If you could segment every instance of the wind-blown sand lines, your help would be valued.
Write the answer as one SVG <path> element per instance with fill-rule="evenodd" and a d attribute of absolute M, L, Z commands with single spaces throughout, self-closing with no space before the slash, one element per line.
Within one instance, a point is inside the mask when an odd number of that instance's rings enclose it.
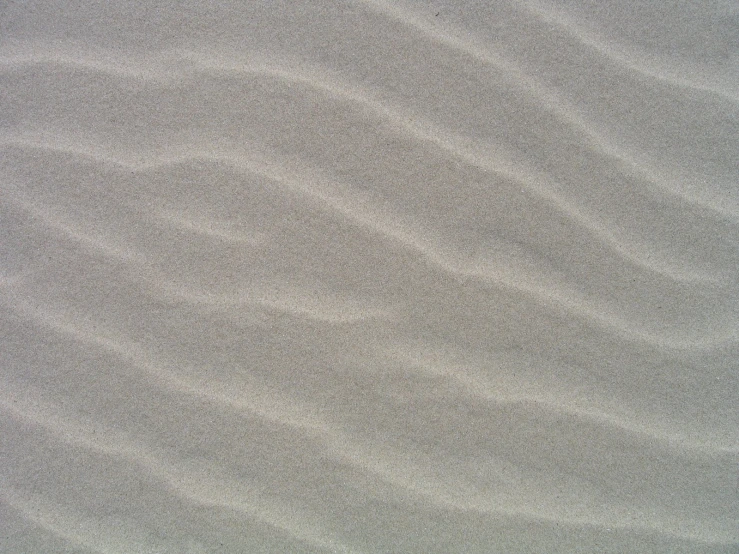
<path fill-rule="evenodd" d="M 391 457 L 382 462 L 382 458 L 377 458 L 378 446 L 373 447 L 368 447 L 364 449 L 365 455 L 358 457 L 355 453 L 350 457 L 355 460 L 357 460 L 364 468 L 365 461 L 359 462 L 359 460 L 365 459 L 376 460 L 370 463 L 370 467 L 374 467 L 374 464 L 381 464 L 381 467 L 385 467 L 385 472 L 392 471 L 388 468 L 392 468 L 401 469 L 397 467 L 397 462 L 390 462 Z M 351 442 L 355 442 L 346 436 L 342 439 L 336 437 L 331 441 L 339 454 L 343 457 L 348 455 L 352 452 L 354 452 L 358 445 L 350 446 Z M 136 346 L 131 344 L 120 344 L 122 345 L 114 344 L 110 345 L 109 340 L 107 345 L 96 340 L 95 342 L 99 344 L 105 345 L 106 348 L 113 348 L 114 351 L 128 358 L 137 350 Z M 96 332 L 91 329 L 87 330 L 81 329 L 72 331 L 79 340 L 88 341 L 91 336 L 95 336 Z M 166 375 L 161 366 L 157 366 L 157 368 L 150 370 L 152 376 L 160 376 L 156 379 L 161 380 L 162 376 Z M 250 395 L 242 400 L 247 404 L 254 404 L 254 398 Z M 396 482 L 397 486 L 401 483 L 397 481 L 397 477 L 393 477 L 394 473 L 389 475 L 385 475 L 386 478 L 391 479 L 391 482 Z M 44 319 L 49 322 L 59 319 L 56 317 L 50 319 L 48 316 L 44 316 Z M 277 409 L 277 413 L 285 413 L 286 411 L 284 407 L 280 409 Z M 603 525 L 617 525 L 612 521 L 608 521 L 607 523 L 603 523 Z M 411 475 L 409 467 L 407 471 L 403 470 L 403 474 L 407 475 Z M 450 497 L 443 501 L 442 505 L 451 501 L 451 497 Z M 65 324 L 67 333 L 70 329 L 69 324 Z M 242 396 L 247 390 L 242 389 Z M 483 509 L 480 505 L 477 509 Z M 113 336 L 117 335 L 113 332 Z M 461 509 L 461 505 L 457 507 Z M 300 421 L 301 417 L 297 419 Z M 484 508 L 486 510 L 491 508 Z M 409 477 L 405 477 L 404 480 Z"/>
<path fill-rule="evenodd" d="M 606 245 L 617 255 L 622 257 L 630 263 L 679 281 L 715 281 L 715 274 L 701 271 L 697 269 L 687 272 L 684 265 L 676 265 L 663 258 L 658 251 L 645 253 L 647 245 L 630 245 L 617 238 L 618 231 L 609 229 L 603 222 L 593 220 L 579 212 L 578 208 L 563 202 L 559 199 L 548 194 L 541 194 L 542 199 L 549 203 L 565 217 Z M 37 149 L 72 154 L 76 157 L 90 157 L 96 161 L 102 161 L 138 171 L 154 169 L 158 167 L 177 165 L 187 161 L 197 161 L 201 159 L 205 161 L 226 163 L 242 171 L 256 171 L 273 179 L 278 179 L 274 171 L 276 163 L 272 163 L 272 172 L 253 163 L 245 164 L 240 161 L 238 152 L 223 152 L 213 153 L 193 151 L 189 149 L 189 153 L 172 153 L 167 157 L 150 162 L 145 165 L 121 159 L 110 153 L 100 151 L 94 152 L 87 148 L 83 150 L 76 146 L 71 149 L 59 148 L 59 140 L 40 142 L 36 139 L 11 139 L 6 142 L 6 148 L 11 146 Z M 541 181 L 540 176 L 532 175 L 525 177 L 502 173 L 507 178 L 513 178 L 515 183 L 524 183 L 528 190 L 531 183 Z M 499 174 L 501 170 L 498 165 L 489 165 L 478 160 L 467 157 L 466 161 L 479 168 Z M 302 189 L 296 184 L 294 175 L 289 181 L 294 189 Z M 289 179 L 284 176 L 279 179 L 285 184 Z M 213 233 L 212 223 L 207 225 Z M 191 229 L 193 224 L 186 223 Z M 322 177 L 322 181 L 328 180 Z"/>
<path fill-rule="evenodd" d="M 150 212 L 153 217 L 161 219 L 166 224 L 199 234 L 219 239 L 230 243 L 243 244 L 253 246 L 263 244 L 265 237 L 257 233 L 244 234 L 234 229 L 232 225 L 225 224 L 217 221 L 205 218 L 196 213 L 189 213 L 185 211 L 177 211 L 170 209 L 158 207 L 151 207 Z"/>
<path fill-rule="evenodd" d="M 361 467 L 370 468 L 375 467 L 385 479 L 399 487 L 404 482 L 412 491 L 417 489 L 409 484 L 414 481 L 408 481 L 412 474 L 422 470 L 420 466 L 412 470 L 413 465 L 402 469 L 403 466 L 398 466 L 398 463 L 393 456 L 385 457 L 378 457 L 378 451 L 384 449 L 378 445 L 373 446 L 365 445 L 361 445 L 354 439 L 349 438 L 349 435 L 344 435 L 342 439 L 340 434 L 332 432 L 327 434 L 322 433 L 321 442 L 328 440 L 328 444 L 332 444 L 332 450 L 338 455 L 340 460 L 346 458 L 355 460 Z M 94 338 L 99 335 L 99 331 L 95 331 L 93 328 L 87 329 L 77 327 L 79 324 L 66 323 L 58 328 L 66 333 L 72 332 L 76 340 L 88 342 L 92 336 L 95 344 L 102 346 L 127 359 L 136 360 L 141 357 L 134 354 L 140 349 L 133 344 L 119 344 L 117 338 L 115 343 L 110 341 L 115 339 Z M 439 497 L 440 506 L 445 506 L 451 502 L 450 506 L 456 506 L 455 509 L 469 509 L 480 510 L 487 512 L 493 509 L 487 502 L 481 505 L 474 503 L 465 508 L 462 507 L 466 504 L 459 504 L 459 500 L 452 500 L 452 498 L 460 498 L 459 493 L 456 493 L 452 496 L 445 496 Z M 166 378 L 167 373 L 161 365 L 150 366 L 151 363 L 144 358 L 143 361 L 137 361 L 137 364 L 142 363 L 152 368 L 146 371 L 160 383 L 166 382 L 169 389 L 174 385 L 170 378 Z M 216 400 L 221 403 L 220 395 L 213 397 L 211 392 L 208 392 L 208 387 L 204 387 L 196 385 L 189 385 L 184 390 L 187 394 L 195 394 Z M 240 394 L 243 398 L 241 401 L 230 400 L 230 404 L 240 404 L 241 409 L 245 409 L 250 412 L 254 409 L 255 403 L 255 397 L 250 394 L 245 397 L 242 396 L 248 391 L 243 388 Z M 58 327 L 59 316 L 53 316 L 45 315 L 41 317 L 46 323 Z M 290 409 L 286 406 L 276 409 L 276 414 L 284 414 L 288 413 Z M 616 522 L 609 519 L 602 523 L 603 526 L 620 526 Z M 174 383 L 176 390 L 182 390 L 181 380 L 175 379 Z M 429 492 L 423 492 L 427 488 L 424 486 L 417 491 L 425 497 L 429 495 Z M 573 525 L 583 523 L 578 517 L 571 521 Z M 538 518 L 543 517 L 539 511 L 529 514 Z M 296 422 L 305 421 L 305 415 L 297 417 Z M 401 471 L 400 475 L 406 475 L 399 482 L 397 471 Z M 431 469 L 432 473 L 427 473 L 430 476 L 436 473 Z M 467 497 L 465 503 L 470 501 L 471 497 Z M 284 415 L 277 419 L 281 421 L 284 417 Z M 116 336 L 120 334 L 114 333 L 110 336 Z M 517 509 L 511 513 L 519 513 Z M 484 496 L 480 496 L 478 503 Z M 164 376 L 166 381 L 161 381 Z M 260 412 L 260 418 L 264 414 Z M 360 452 L 364 453 L 361 455 L 357 454 Z M 436 493 L 431 496 L 435 497 Z M 180 384 L 176 384 L 179 380 Z M 119 441 L 112 441 L 115 443 Z"/>
<path fill-rule="evenodd" d="M 98 251 L 106 257 L 125 264 L 121 269 L 122 274 L 127 274 L 140 285 L 152 290 L 151 295 L 164 300 L 228 309 L 251 307 L 263 307 L 277 312 L 329 323 L 349 323 L 369 318 L 391 318 L 390 310 L 381 308 L 367 307 L 351 299 L 332 298 L 326 294 L 318 294 L 288 285 L 272 286 L 261 291 L 253 287 L 233 294 L 216 293 L 209 291 L 190 290 L 187 286 L 170 282 L 166 275 L 155 269 L 144 254 L 132 251 L 128 248 L 109 245 L 104 239 L 80 231 L 43 208 L 14 199 L 9 202 L 6 196 L 5 205 L 11 204 L 32 215 L 34 219 L 94 253 Z M 241 244 L 255 245 L 254 239 L 249 239 L 221 231 L 214 232 L 210 223 L 205 224 L 205 230 L 170 212 L 165 212 L 164 220 L 169 223 L 175 217 L 174 227 L 183 227 L 199 234 Z"/>
<path fill-rule="evenodd" d="M 734 90 L 713 87 L 706 83 L 686 79 L 685 75 L 677 76 L 650 68 L 644 63 L 634 59 L 633 53 L 622 53 L 611 47 L 605 39 L 596 37 L 582 29 L 562 13 L 533 1 L 527 0 L 517 0 L 509 4 L 515 9 L 524 9 L 527 13 L 548 23 L 554 23 L 563 28 L 585 45 L 596 50 L 605 57 L 631 71 L 636 71 L 652 78 L 666 81 L 673 86 L 700 90 L 722 96 L 738 105 L 739 99 Z M 355 0 L 359 3 L 415 29 L 449 47 L 465 51 L 471 55 L 492 64 L 504 67 L 510 71 L 521 71 L 513 63 L 494 53 L 480 41 L 469 37 L 464 37 L 464 33 L 456 30 L 452 33 L 446 24 L 441 29 L 438 22 L 429 22 L 430 18 L 421 18 L 411 10 L 385 0 Z M 535 91 L 536 87 L 528 86 L 529 91 Z"/>
<path fill-rule="evenodd" d="M 137 69 L 145 64 L 123 59 L 111 62 L 79 53 L 62 56 L 50 53 L 40 53 L 32 57 L 8 58 L 3 61 L 9 70 L 21 72 L 35 66 L 68 66 L 108 74 L 118 79 L 143 79 L 166 86 L 197 80 L 199 76 L 242 75 L 261 74 L 317 89 L 338 99 L 348 100 L 370 109 L 377 115 L 420 140 L 432 142 L 439 147 L 453 152 L 468 162 L 495 172 L 501 172 L 529 187 L 535 182 L 543 182 L 536 189 L 539 194 L 547 194 L 550 201 L 564 203 L 562 207 L 568 211 L 575 211 L 574 207 L 547 191 L 552 188 L 541 174 L 532 180 L 530 175 L 531 171 L 524 168 L 522 159 L 511 159 L 511 154 L 502 152 L 500 143 L 496 144 L 497 155 L 491 159 L 490 144 L 477 144 L 453 131 L 425 121 L 419 113 L 388 106 L 372 97 L 376 95 L 354 83 L 346 83 L 321 67 L 306 68 L 304 64 L 282 60 L 277 64 L 257 58 L 242 62 L 224 57 L 206 57 L 193 53 L 179 53 L 175 56 L 165 56 L 146 72 Z M 565 126 L 572 127 L 574 137 L 590 139 L 584 145 L 592 152 L 613 162 L 616 170 L 630 172 L 666 193 L 736 220 L 739 216 L 739 206 L 703 199 L 694 193 L 676 190 L 673 184 L 675 180 L 661 174 L 665 172 L 651 167 L 646 159 L 637 160 L 635 153 L 628 153 L 596 131 L 601 125 L 586 121 L 575 107 L 533 79 L 495 57 L 483 56 L 484 62 L 513 73 L 511 82 L 525 95 L 538 90 L 535 100 L 540 102 L 539 109 L 553 113 Z"/>
<path fill-rule="evenodd" d="M 734 552 L 739 544 L 737 495 L 739 314 L 739 202 L 735 146 L 739 131 L 736 10 L 717 1 L 700 5 L 627 2 L 618 6 L 567 0 L 550 7 L 534 0 L 465 1 L 437 6 L 415 0 L 391 0 L 116 4 L 30 2 L 4 5 L 0 37 L 0 499 L 0 552 L 281 552 L 410 553 Z"/>
<path fill-rule="evenodd" d="M 296 404 L 286 401 L 282 405 L 275 395 L 275 391 L 261 390 L 257 382 L 248 379 L 246 386 L 239 387 L 238 394 L 226 389 L 217 382 L 211 382 L 186 374 L 186 367 L 179 365 L 174 369 L 171 364 L 158 359 L 135 342 L 127 340 L 118 333 L 104 330 L 99 322 L 86 326 L 81 318 L 72 319 L 62 314 L 30 307 L 17 298 L 13 303 L 12 310 L 57 334 L 61 333 L 70 337 L 77 343 L 105 351 L 119 358 L 127 364 L 132 364 L 157 386 L 213 403 L 220 409 L 236 410 L 278 424 L 295 428 L 314 438 L 325 432 L 325 424 L 311 418 L 309 413 L 296 409 Z"/>
<path fill-rule="evenodd" d="M 547 18 L 539 24 L 541 10 L 527 11 L 518 3 L 498 3 L 480 8 L 488 17 L 460 20 L 474 30 L 451 30 L 445 19 L 425 22 L 411 10 L 400 8 L 395 4 L 370 1 L 362 4 L 373 6 L 393 19 L 404 22 L 436 41 L 465 52 L 494 66 L 500 65 L 520 74 L 515 80 L 524 83 L 524 87 L 541 94 L 545 104 L 571 116 L 567 119 L 588 122 L 580 125 L 582 135 L 591 137 L 602 149 L 658 182 L 669 191 L 679 184 L 680 194 L 720 210 L 730 206 L 727 212 L 737 214 L 737 199 L 711 198 L 710 189 L 728 192 L 732 178 L 730 174 L 716 172 L 709 162 L 720 150 L 722 157 L 733 155 L 726 147 L 737 133 L 735 82 L 723 83 L 719 89 L 712 88 L 704 94 L 707 102 L 693 103 L 692 98 L 707 87 L 708 78 L 682 91 L 685 74 L 700 74 L 699 68 L 695 66 L 672 73 L 680 77 L 666 81 L 664 74 L 650 78 L 654 83 L 643 82 L 648 73 L 618 62 L 619 57 L 606 56 L 606 61 L 614 68 L 602 68 L 604 61 L 601 49 L 595 57 L 583 49 L 581 39 L 572 44 L 562 44 L 570 34 L 551 36 L 551 24 Z M 674 93 L 676 102 L 686 106 L 679 112 L 689 114 L 695 109 L 701 110 L 718 98 L 721 108 L 703 115 L 706 119 L 726 109 L 731 115 L 716 118 L 716 140 L 691 140 L 696 134 L 682 127 L 683 140 L 670 143 L 675 146 L 683 142 L 690 144 L 670 163 L 654 164 L 660 159 L 645 157 L 644 152 L 658 147 L 655 139 L 664 146 L 663 135 L 677 132 L 677 127 L 649 133 L 644 126 L 644 120 L 632 121 L 632 114 L 658 113 L 664 97 Z M 542 56 L 532 55 L 526 33 L 517 33 L 516 28 L 540 35 Z M 613 91 L 606 95 L 599 94 L 605 88 L 589 86 L 594 78 L 610 81 Z M 635 148 L 635 137 L 652 141 L 649 148 Z M 674 118 L 660 119 L 655 117 L 649 125 L 661 130 L 664 121 L 671 122 Z M 512 19 L 510 27 L 495 24 L 503 13 Z M 651 104 L 651 109 L 632 110 L 631 105 L 641 102 Z M 565 92 L 572 86 L 577 90 L 568 101 Z M 605 115 L 619 113 L 620 107 L 621 121 L 617 118 L 603 119 Z M 613 101 L 617 89 L 623 93 L 623 100 Z M 731 49 L 731 38 L 723 34 L 727 49 Z M 724 73 L 732 73 L 732 65 L 724 63 Z M 570 53 L 575 57 L 566 64 L 561 61 Z M 624 81 L 632 81 L 634 86 L 621 88 Z M 731 24 L 720 20 L 723 32 Z M 596 75 L 583 72 L 582 68 L 598 71 Z M 685 126 L 693 126 L 689 117 L 684 117 Z M 617 138 L 624 133 L 631 135 L 631 139 Z M 715 180 L 720 180 L 722 187 L 712 187 Z M 660 152 L 662 159 L 669 159 L 664 149 Z M 601 41 L 602 49 L 609 50 L 606 41 Z M 483 37 L 496 45 L 487 44 L 478 37 Z M 649 103 L 644 96 L 646 92 L 652 97 Z M 693 159 L 693 164 L 682 163 L 687 159 Z M 630 127 L 623 125 L 623 121 L 631 121 Z M 446 12 L 455 17 L 455 9 Z M 660 92 L 651 91 L 656 85 Z M 707 169 L 713 172 L 708 179 Z M 586 109 L 592 101 L 593 109 Z M 567 83 L 568 74 L 573 81 Z M 727 22 L 732 17 L 726 13 Z"/>
<path fill-rule="evenodd" d="M 207 383 L 166 367 L 172 364 L 158 361 L 140 345 L 122 338 L 120 331 L 103 330 L 101 322 L 86 324 L 79 318 L 70 318 L 60 313 L 54 313 L 29 306 L 20 299 L 14 299 L 12 310 L 54 331 L 71 337 L 80 344 L 102 349 L 134 365 L 158 386 L 163 386 L 174 391 L 206 400 L 222 407 L 246 412 L 276 423 L 299 428 L 310 436 L 324 435 L 327 425 L 317 420 L 305 426 L 310 417 L 307 412 L 296 411 L 286 402 L 281 407 L 276 404 L 274 392 L 258 391 L 259 386 L 253 382 L 248 383 L 248 390 L 242 389 L 239 395 L 230 394 L 217 383 Z M 737 450 L 730 445 L 712 444 L 708 442 L 694 443 L 678 435 L 665 435 L 663 431 L 655 429 L 589 408 L 579 408 L 571 403 L 559 402 L 545 396 L 499 393 L 502 383 L 486 383 L 474 377 L 467 371 L 433 365 L 411 358 L 398 358 L 395 354 L 391 359 L 399 361 L 406 371 L 419 370 L 429 374 L 458 381 L 465 393 L 482 399 L 500 408 L 506 409 L 510 406 L 532 406 L 535 410 L 550 409 L 560 415 L 589 421 L 596 425 L 617 427 L 619 431 L 646 437 L 678 450 L 685 448 L 709 455 L 737 454 Z"/>
<path fill-rule="evenodd" d="M 290 171 L 284 163 L 250 151 L 245 161 L 243 154 L 223 153 L 214 158 L 203 154 L 195 156 L 212 161 L 225 161 L 243 171 L 259 174 L 320 202 L 324 206 L 348 219 L 353 223 L 397 241 L 421 254 L 445 272 L 457 277 L 482 280 L 495 286 L 508 288 L 533 296 L 538 302 L 565 310 L 633 341 L 644 341 L 665 348 L 689 348 L 708 349 L 719 348 L 736 343 L 736 329 L 730 324 L 711 336 L 698 339 L 683 337 L 673 339 L 662 337 L 645 328 L 639 329 L 633 321 L 624 320 L 610 315 L 611 308 L 593 305 L 594 298 L 587 299 L 576 292 L 553 282 L 549 276 L 543 276 L 540 269 L 524 259 L 517 259 L 515 254 L 507 259 L 500 256 L 496 260 L 481 258 L 470 260 L 453 256 L 447 246 L 435 244 L 407 225 L 389 218 L 370 204 L 356 198 L 346 199 L 347 188 L 337 183 L 327 187 L 331 177 L 302 165 L 299 172 Z M 345 189 L 340 196 L 334 191 Z M 167 166 L 173 162 L 162 162 Z M 529 267 L 524 273 L 520 269 Z"/>
<path fill-rule="evenodd" d="M 695 442 L 685 435 L 675 434 L 675 428 L 657 426 L 653 414 L 640 416 L 632 413 L 630 418 L 602 411 L 602 399 L 592 398 L 587 399 L 563 398 L 564 391 L 552 391 L 543 386 L 538 392 L 523 391 L 520 383 L 507 382 L 498 375 L 494 380 L 480 377 L 479 372 L 468 366 L 462 366 L 449 362 L 437 361 L 429 348 L 424 358 L 416 354 L 408 355 L 413 352 L 412 346 L 388 352 L 389 359 L 411 371 L 419 371 L 421 374 L 453 381 L 467 394 L 493 403 L 500 406 L 511 406 L 528 404 L 537 409 L 547 410 L 551 409 L 559 414 L 583 419 L 598 425 L 613 426 L 624 432 L 632 433 L 680 450 L 684 448 L 707 454 L 736 455 L 739 451 L 734 443 L 718 444 L 708 441 L 705 435 L 697 437 L 701 442 Z M 531 389 L 539 388 L 533 382 Z M 650 424 L 644 424 L 648 418 Z M 585 402 L 593 402 L 587 406 Z"/>
<path fill-rule="evenodd" d="M 462 162 L 504 179 L 510 179 L 554 206 L 565 217 L 583 226 L 600 240 L 625 257 L 632 263 L 644 264 L 675 278 L 690 279 L 692 275 L 684 275 L 684 264 L 674 262 L 676 256 L 683 256 L 680 252 L 663 253 L 658 249 L 647 250 L 649 242 L 640 237 L 636 241 L 628 236 L 634 231 L 616 228 L 613 224 L 598 220 L 578 206 L 553 193 L 550 179 L 539 172 L 529 170 L 518 163 L 499 155 L 491 158 L 489 149 L 486 153 L 479 152 L 480 147 L 471 148 L 467 145 L 468 141 L 459 137 L 449 136 L 445 138 L 449 133 L 433 127 L 425 131 L 415 123 L 414 127 L 404 132 L 411 132 L 415 140 L 431 140 L 438 147 L 455 157 L 461 157 Z M 397 121 L 404 122 L 408 117 L 391 112 L 381 115 L 388 110 L 381 106 L 374 111 L 390 122 Z M 704 279 L 708 277 L 695 267 L 695 278 Z M 646 199 L 658 207 L 664 203 L 663 199 Z M 639 210 L 650 214 L 650 206 L 646 205 Z M 322 91 L 335 91 L 336 87 L 329 86 Z M 288 72 L 282 71 L 281 79 Z M 354 97 L 351 101 L 363 101 Z M 652 236 L 661 236 L 656 231 Z M 55 137 L 54 141 L 58 142 L 59 137 Z"/>
<path fill-rule="evenodd" d="M 64 437 L 64 443 L 109 457 L 114 465 L 126 461 L 144 470 L 144 474 L 163 484 L 176 494 L 196 503 L 243 512 L 260 521 L 265 520 L 271 525 L 301 539 L 314 542 L 314 538 L 306 535 L 305 526 L 293 520 L 289 523 L 279 518 L 280 507 L 264 508 L 270 504 L 268 499 L 259 497 L 254 490 L 214 477 L 214 467 L 210 467 L 207 474 L 193 462 L 183 465 L 168 457 L 163 451 L 131 442 L 126 435 L 117 433 L 111 429 L 100 429 L 81 422 L 72 422 L 39 398 L 29 397 L 29 390 L 14 396 L 28 399 L 25 406 L 17 401 L 0 400 L 3 411 L 10 412 L 22 422 L 47 429 L 55 437 Z M 482 495 L 462 496 L 457 485 L 444 492 L 447 487 L 441 483 L 430 489 L 422 482 L 439 479 L 435 470 L 399 460 L 396 455 L 382 456 L 382 447 L 356 444 L 339 450 L 339 460 L 344 459 L 382 477 L 388 483 L 419 495 L 445 511 L 449 510 L 522 517 L 526 520 L 549 520 L 551 516 L 539 510 L 531 512 L 501 505 L 500 501 L 489 503 Z M 617 528 L 623 527 L 645 531 L 655 531 L 665 535 L 702 541 L 708 538 L 684 532 L 696 524 L 686 522 L 656 522 L 647 526 L 625 523 L 628 519 L 627 512 L 620 514 L 612 508 L 597 525 Z M 551 520 L 574 526 L 595 524 L 591 519 L 588 523 L 579 517 L 570 518 L 561 516 Z M 707 540 L 717 541 L 722 539 L 715 537 Z M 323 541 L 315 540 L 320 546 Z"/>
<path fill-rule="evenodd" d="M 280 514 L 281 509 L 269 510 L 269 500 L 258 499 L 253 489 L 246 488 L 237 481 L 214 477 L 213 468 L 200 469 L 194 464 L 183 465 L 171 458 L 142 444 L 130 441 L 125 434 L 117 434 L 111 428 L 101 432 L 80 422 L 72 422 L 36 398 L 24 409 L 17 402 L 1 398 L 0 409 L 13 415 L 26 425 L 41 427 L 55 437 L 63 438 L 64 443 L 84 450 L 95 456 L 101 455 L 109 459 L 112 465 L 130 464 L 142 470 L 144 476 L 161 484 L 158 488 L 163 488 L 178 497 L 196 504 L 240 513 L 259 525 L 266 524 L 285 536 L 311 546 L 333 552 L 352 552 L 340 544 L 326 541 L 311 531 L 311 526 L 301 522 L 293 516 L 288 518 Z M 112 530 L 105 529 L 110 524 L 84 531 L 70 521 L 67 510 L 60 510 L 58 514 L 48 513 L 42 505 L 34 518 L 64 537 L 89 547 L 100 548 L 103 543 L 93 539 L 104 531 L 105 541 Z M 19 492 L 8 494 L 3 492 L 3 500 L 26 512 L 37 502 L 25 500 Z M 18 396 L 27 397 L 29 392 L 25 391 Z M 46 511 L 50 517 L 41 516 Z M 84 519 L 89 520 L 89 514 Z"/>
<path fill-rule="evenodd" d="M 130 247 L 111 243 L 108 238 L 92 234 L 73 227 L 73 225 L 52 213 L 49 209 L 28 202 L 22 199 L 17 195 L 10 194 L 6 191 L 0 200 L 4 207 L 10 207 L 15 210 L 19 210 L 29 215 L 34 221 L 68 237 L 73 241 L 89 251 L 102 253 L 104 256 L 126 262 L 134 262 L 143 263 L 144 259 L 140 253 L 133 251 Z"/>
<path fill-rule="evenodd" d="M 681 67 L 679 72 L 668 66 L 663 65 L 658 68 L 650 67 L 650 60 L 639 59 L 639 55 L 633 50 L 627 51 L 623 45 L 615 45 L 605 37 L 597 35 L 585 29 L 568 15 L 562 12 L 532 0 L 524 0 L 515 3 L 530 13 L 548 23 L 555 24 L 576 38 L 585 45 L 596 50 L 600 53 L 628 69 L 637 71 L 652 78 L 666 81 L 670 84 L 708 92 L 722 97 L 735 104 L 739 104 L 739 97 L 736 93 L 736 83 L 732 83 L 729 79 L 719 80 L 717 75 L 703 74 L 701 81 L 695 78 L 700 71 L 700 67 L 691 66 L 689 71 Z M 728 17 L 724 24 L 730 24 Z"/>

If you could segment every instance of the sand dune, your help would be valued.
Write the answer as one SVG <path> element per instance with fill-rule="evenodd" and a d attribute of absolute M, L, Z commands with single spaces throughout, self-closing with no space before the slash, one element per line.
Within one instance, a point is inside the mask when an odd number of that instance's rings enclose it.
<path fill-rule="evenodd" d="M 26 2 L 2 7 L 0 39 L 0 232 L 0 552 L 485 552 L 735 552 L 739 545 L 739 196 L 736 148 L 739 135 L 739 12 L 716 1 L 701 8 L 633 2 L 607 9 L 573 0 L 438 4 L 363 0 L 358 2 L 137 4 Z"/>

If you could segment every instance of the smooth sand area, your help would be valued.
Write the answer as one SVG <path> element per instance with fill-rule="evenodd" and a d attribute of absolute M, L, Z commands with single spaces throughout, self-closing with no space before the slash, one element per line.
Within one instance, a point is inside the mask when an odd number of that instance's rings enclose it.
<path fill-rule="evenodd" d="M 739 549 L 739 10 L 737 1 L 680 2 L 567 0 L 119 2 L 27 0 L 0 5 L 0 553 L 442 553 L 737 553 Z"/>

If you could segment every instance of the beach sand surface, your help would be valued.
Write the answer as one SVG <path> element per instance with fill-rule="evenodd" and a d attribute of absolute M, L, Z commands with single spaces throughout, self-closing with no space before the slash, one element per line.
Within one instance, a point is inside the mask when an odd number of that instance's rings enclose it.
<path fill-rule="evenodd" d="M 28 0 L 0 6 L 0 552 L 7 553 L 737 553 L 739 546 L 739 9 L 737 2 L 429 1 L 112 2 Z"/>

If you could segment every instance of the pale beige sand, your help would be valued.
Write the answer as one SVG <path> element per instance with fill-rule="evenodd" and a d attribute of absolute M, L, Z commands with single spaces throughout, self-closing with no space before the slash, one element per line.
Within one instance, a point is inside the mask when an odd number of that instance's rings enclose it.
<path fill-rule="evenodd" d="M 736 2 L 425 2 L 44 2 L 4 2 L 0 11 L 0 552 L 211 553 L 553 553 L 738 552 L 739 543 L 739 11 Z"/>

